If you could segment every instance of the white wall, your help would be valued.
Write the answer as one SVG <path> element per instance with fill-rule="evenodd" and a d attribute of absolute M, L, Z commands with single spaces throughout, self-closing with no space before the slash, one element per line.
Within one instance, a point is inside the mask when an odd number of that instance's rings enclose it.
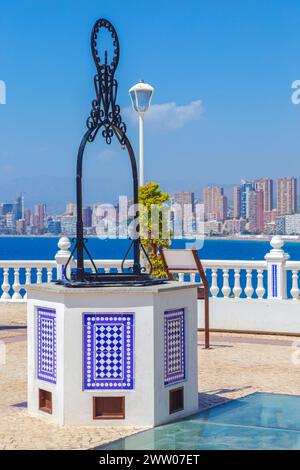
<path fill-rule="evenodd" d="M 288 300 L 271 300 L 220 298 L 210 298 L 210 329 L 233 331 L 252 332 L 279 333 L 284 333 L 300 335 L 300 306 L 298 301 Z M 198 301 L 198 328 L 204 329 L 204 301 Z"/>

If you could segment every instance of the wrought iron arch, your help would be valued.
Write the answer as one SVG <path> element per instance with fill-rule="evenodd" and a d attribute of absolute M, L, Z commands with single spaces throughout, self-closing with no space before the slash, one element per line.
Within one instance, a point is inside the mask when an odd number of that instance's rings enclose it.
<path fill-rule="evenodd" d="M 136 160 L 132 146 L 126 134 L 126 126 L 122 119 L 119 106 L 116 101 L 117 96 L 118 84 L 114 76 L 119 60 L 119 41 L 117 33 L 112 24 L 107 19 L 99 19 L 93 27 L 91 35 L 91 49 L 97 72 L 94 78 L 96 97 L 92 102 L 92 109 L 86 122 L 87 130 L 82 138 L 77 155 L 76 182 L 77 219 L 76 232 L 76 241 L 70 257 L 65 267 L 65 278 L 69 281 L 66 276 L 67 268 L 76 250 L 77 254 L 76 269 L 69 285 L 86 285 L 86 283 L 103 284 L 105 275 L 100 276 L 96 266 L 86 246 L 87 241 L 84 237 L 84 231 L 82 215 L 82 181 L 84 152 L 87 144 L 94 141 L 99 131 L 102 130 L 102 136 L 107 144 L 111 144 L 114 134 L 122 147 L 126 149 L 130 159 L 133 184 L 133 203 L 138 205 L 138 177 Z M 125 258 L 133 245 L 134 262 L 131 271 L 131 277 L 123 278 L 126 283 L 151 283 L 155 282 L 140 265 L 140 251 L 141 245 L 139 236 L 134 238 L 125 256 Z M 111 35 L 113 43 L 113 58 L 108 64 L 108 52 L 104 51 L 104 61 L 100 57 L 98 49 L 98 42 L 101 38 L 101 29 L 107 30 Z M 94 275 L 85 271 L 84 264 L 84 250 L 91 261 L 95 271 Z M 136 217 L 136 231 L 139 235 L 138 211 Z M 116 282 L 121 282 L 120 277 L 115 277 Z M 122 270 L 124 264 L 123 259 Z"/>

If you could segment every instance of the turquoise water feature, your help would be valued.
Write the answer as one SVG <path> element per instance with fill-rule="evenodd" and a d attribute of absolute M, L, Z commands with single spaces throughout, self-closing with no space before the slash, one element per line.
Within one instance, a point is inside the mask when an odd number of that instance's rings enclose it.
<path fill-rule="evenodd" d="M 98 448 L 102 450 L 191 450 L 245 450 L 249 449 L 260 450 L 286 449 L 291 450 L 300 449 L 300 396 L 294 396 L 281 394 L 255 393 L 240 399 L 233 400 L 174 423 L 165 425 L 121 439 L 105 446 Z"/>

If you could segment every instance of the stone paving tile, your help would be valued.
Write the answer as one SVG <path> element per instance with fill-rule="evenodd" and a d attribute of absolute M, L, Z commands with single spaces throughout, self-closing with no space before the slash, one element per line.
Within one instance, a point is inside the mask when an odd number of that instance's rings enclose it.
<path fill-rule="evenodd" d="M 258 391 L 295 394 L 300 395 L 300 364 L 293 364 L 292 359 L 295 349 L 291 345 L 295 338 L 281 336 L 282 342 L 278 343 L 279 337 L 263 335 L 269 341 L 262 343 L 260 335 L 234 335 L 218 333 L 212 333 L 212 349 L 206 350 L 200 345 L 198 349 L 199 361 L 199 408 L 203 409 L 220 404 L 225 401 L 243 396 Z M 18 333 L 14 330 L 5 335 L 12 340 L 6 343 L 6 364 L 0 367 L 0 449 L 89 449 L 142 430 L 141 428 L 62 427 L 47 423 L 42 419 L 29 416 L 24 406 L 12 406 L 26 401 L 26 344 L 24 332 Z M 246 338 L 253 338 L 257 341 L 245 342 Z M 235 338 L 241 338 L 238 342 Z M 19 342 L 14 340 L 20 338 Z"/>

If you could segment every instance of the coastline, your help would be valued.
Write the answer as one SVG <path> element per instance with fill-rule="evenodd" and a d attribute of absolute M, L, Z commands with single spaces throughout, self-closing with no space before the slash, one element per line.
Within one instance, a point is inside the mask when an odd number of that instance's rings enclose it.
<path fill-rule="evenodd" d="M 252 235 L 238 236 L 214 236 L 205 236 L 202 238 L 198 238 L 211 241 L 215 240 L 218 241 L 240 241 L 244 242 L 246 241 L 265 242 L 270 242 L 273 236 L 274 235 L 266 235 L 256 236 Z M 35 234 L 27 235 L 15 235 L 3 234 L 5 235 L 0 235 L 0 239 L 10 238 L 22 238 L 29 239 L 33 238 L 40 239 L 58 239 L 65 235 L 62 234 L 58 235 L 46 234 L 42 235 L 33 235 Z M 281 238 L 286 242 L 291 242 L 300 243 L 300 235 L 298 236 L 281 235 Z M 109 240 L 125 240 L 125 238 L 101 238 L 96 235 L 90 235 L 85 238 L 95 239 L 99 239 L 104 241 Z M 172 238 L 172 240 L 195 240 L 195 237 L 186 236 L 181 238 Z M 75 234 L 74 236 L 69 235 L 68 238 L 75 238 Z"/>

